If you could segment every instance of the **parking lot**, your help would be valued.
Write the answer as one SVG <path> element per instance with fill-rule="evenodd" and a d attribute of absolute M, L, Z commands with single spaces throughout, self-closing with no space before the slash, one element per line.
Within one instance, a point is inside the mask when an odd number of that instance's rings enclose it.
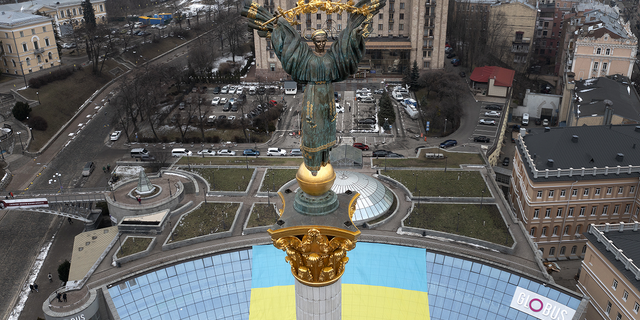
<path fill-rule="evenodd" d="M 488 103 L 484 103 L 478 114 L 478 118 L 475 129 L 469 138 L 470 142 L 483 145 L 491 145 L 497 136 L 498 126 L 502 118 L 503 114 L 502 110 L 504 106 L 503 104 Z M 500 108 L 500 110 L 496 109 Z"/>

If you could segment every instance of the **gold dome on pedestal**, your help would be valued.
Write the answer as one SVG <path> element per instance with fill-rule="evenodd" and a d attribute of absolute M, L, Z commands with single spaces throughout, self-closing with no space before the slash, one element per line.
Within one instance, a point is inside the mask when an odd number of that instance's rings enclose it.
<path fill-rule="evenodd" d="M 331 164 L 327 164 L 320 169 L 314 177 L 309 170 L 305 166 L 302 162 L 296 174 L 296 178 L 300 187 L 306 194 L 314 196 L 319 196 L 330 190 L 336 178 L 336 175 Z"/>

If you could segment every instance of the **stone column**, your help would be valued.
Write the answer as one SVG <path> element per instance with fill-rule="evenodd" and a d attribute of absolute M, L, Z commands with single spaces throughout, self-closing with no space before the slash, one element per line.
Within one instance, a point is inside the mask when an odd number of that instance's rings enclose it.
<path fill-rule="evenodd" d="M 296 279 L 295 282 L 296 306 L 296 316 L 297 320 L 337 320 L 341 319 L 341 278 L 328 286 L 314 287 L 306 285 Z"/>

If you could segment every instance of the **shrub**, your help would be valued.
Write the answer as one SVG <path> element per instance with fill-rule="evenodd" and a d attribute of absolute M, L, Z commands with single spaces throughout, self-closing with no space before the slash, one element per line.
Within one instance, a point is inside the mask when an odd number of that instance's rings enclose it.
<path fill-rule="evenodd" d="M 20 121 L 24 121 L 29 115 L 31 111 L 31 107 L 27 104 L 23 102 L 16 102 L 12 110 L 12 113 L 17 120 Z"/>
<path fill-rule="evenodd" d="M 63 80 L 67 78 L 72 75 L 75 71 L 73 67 L 69 67 L 71 68 L 60 69 L 52 71 L 48 74 L 43 75 L 38 77 L 31 78 L 29 81 L 29 86 L 33 88 L 37 89 L 49 83 L 59 80 Z M 82 70 L 79 66 L 76 70 Z"/>
<path fill-rule="evenodd" d="M 43 117 L 39 116 L 33 116 L 28 120 L 28 124 L 32 129 L 42 131 L 46 131 L 48 127 L 48 123 L 47 122 Z"/>

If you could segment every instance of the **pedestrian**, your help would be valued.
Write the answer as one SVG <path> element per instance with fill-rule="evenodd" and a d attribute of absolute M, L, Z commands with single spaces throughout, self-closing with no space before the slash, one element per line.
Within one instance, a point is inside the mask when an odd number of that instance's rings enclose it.
<path fill-rule="evenodd" d="M 35 291 L 34 287 L 31 283 L 30 285 L 30 291 L 33 292 Z"/>
<path fill-rule="evenodd" d="M 59 293 L 57 293 L 56 297 L 59 302 L 62 302 L 61 297 L 62 295 Z"/>
<path fill-rule="evenodd" d="M 34 283 L 33 285 L 36 292 L 39 292 L 37 283 Z"/>
<path fill-rule="evenodd" d="M 72 221 L 71 217 L 68 217 L 68 222 L 69 224 L 73 224 L 73 219 Z"/>
<path fill-rule="evenodd" d="M 110 171 L 110 164 L 107 164 L 107 171 Z"/>
<path fill-rule="evenodd" d="M 103 166 L 103 172 L 106 173 L 107 171 L 105 166 Z"/>
<path fill-rule="evenodd" d="M 51 284 L 52 280 L 52 276 L 51 273 L 48 273 L 48 278 Z"/>
<path fill-rule="evenodd" d="M 62 297 L 64 302 L 67 302 L 67 294 L 65 293 L 63 293 Z"/>
<path fill-rule="evenodd" d="M 138 197 L 136 198 L 140 205 L 141 205 L 141 197 L 140 196 L 136 196 Z"/>
<path fill-rule="evenodd" d="M 14 198 L 14 194 L 11 192 L 10 191 L 10 195 L 12 199 Z"/>

